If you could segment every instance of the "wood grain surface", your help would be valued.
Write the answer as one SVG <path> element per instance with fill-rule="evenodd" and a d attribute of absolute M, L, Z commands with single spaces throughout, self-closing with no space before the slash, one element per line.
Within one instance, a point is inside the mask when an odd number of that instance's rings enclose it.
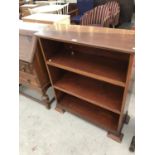
<path fill-rule="evenodd" d="M 111 49 L 125 53 L 134 53 L 135 44 L 134 46 L 135 38 L 135 31 L 131 30 L 119 29 L 106 28 L 102 28 L 90 26 L 69 25 L 67 25 L 59 24 L 56 24 L 52 25 L 47 29 L 46 30 L 35 33 L 35 35 L 40 37 L 47 38 L 52 40 L 56 40 L 64 42 L 72 43 L 77 44 L 83 44 L 89 46 L 97 47 L 107 49 Z"/>

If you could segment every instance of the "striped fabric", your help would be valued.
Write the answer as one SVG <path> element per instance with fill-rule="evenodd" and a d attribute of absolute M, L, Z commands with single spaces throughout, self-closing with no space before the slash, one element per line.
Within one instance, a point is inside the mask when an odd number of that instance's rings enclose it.
<path fill-rule="evenodd" d="M 91 10 L 86 12 L 81 18 L 81 25 L 92 25 L 108 27 L 111 25 L 114 26 L 118 24 L 119 20 L 120 8 L 118 2 L 114 1 L 110 1 L 103 5 L 98 6 Z"/>
<path fill-rule="evenodd" d="M 119 23 L 120 8 L 119 3 L 115 1 L 110 1 L 106 3 L 105 6 L 107 6 L 109 8 L 110 14 L 110 22 L 111 20 L 110 25 L 115 26 Z"/>
<path fill-rule="evenodd" d="M 86 12 L 81 18 L 81 24 L 84 25 L 93 25 L 102 26 L 106 26 L 108 27 L 110 22 L 109 21 L 110 17 L 110 13 L 108 8 L 104 5 L 100 5 L 102 6 L 98 6 L 91 10 Z"/>

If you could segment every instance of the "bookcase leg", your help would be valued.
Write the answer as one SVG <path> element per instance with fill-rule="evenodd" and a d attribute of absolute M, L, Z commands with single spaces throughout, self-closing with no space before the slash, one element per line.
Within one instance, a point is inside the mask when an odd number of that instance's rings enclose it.
<path fill-rule="evenodd" d="M 127 124 L 128 124 L 130 120 L 130 116 L 128 114 L 128 112 L 127 112 L 124 119 L 124 123 Z"/>
<path fill-rule="evenodd" d="M 57 106 L 56 106 L 55 110 L 58 111 L 58 112 L 63 114 L 64 112 L 65 114 L 65 110 Z"/>
<path fill-rule="evenodd" d="M 51 104 L 51 103 L 47 94 L 44 93 L 42 96 L 42 101 L 48 110 L 49 108 L 50 110 Z"/>
<path fill-rule="evenodd" d="M 109 132 L 107 134 L 108 137 L 120 143 L 121 143 L 122 140 L 124 135 L 123 134 L 123 133 L 116 134 Z"/>

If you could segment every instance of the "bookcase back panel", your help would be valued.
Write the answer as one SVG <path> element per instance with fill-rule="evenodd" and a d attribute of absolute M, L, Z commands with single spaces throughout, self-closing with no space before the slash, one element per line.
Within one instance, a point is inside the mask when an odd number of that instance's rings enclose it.
<path fill-rule="evenodd" d="M 65 93 L 56 89 L 55 90 L 55 94 L 57 98 L 57 100 L 58 102 L 62 100 L 65 94 Z"/>
<path fill-rule="evenodd" d="M 54 83 L 58 81 L 64 74 L 65 71 L 55 67 L 51 66 L 48 67 L 52 81 L 52 83 Z"/>
<path fill-rule="evenodd" d="M 43 47 L 46 52 L 45 52 L 47 56 L 47 58 L 49 58 L 53 55 L 50 53 L 55 53 L 56 51 L 58 52 L 62 52 L 67 50 L 68 51 L 73 51 L 80 52 L 93 55 L 98 56 L 105 56 L 105 57 L 113 59 L 119 61 L 123 61 L 128 62 L 129 60 L 129 58 L 130 54 L 126 53 L 124 53 L 108 49 L 103 49 L 87 46 L 82 45 L 78 45 L 70 43 L 59 42 L 54 40 L 50 40 L 42 38 L 40 39 L 42 43 L 42 45 Z"/>
<path fill-rule="evenodd" d="M 59 42 L 53 41 L 46 39 L 41 38 L 40 41 L 41 41 L 41 45 L 44 51 L 45 59 L 47 60 L 51 59 L 54 55 L 63 50 L 61 49 L 64 49 L 63 44 Z"/>
<path fill-rule="evenodd" d="M 129 54 L 125 53 L 117 52 L 110 50 L 107 49 L 103 50 L 105 49 L 96 48 L 88 46 L 84 46 L 73 44 L 64 43 L 64 47 L 69 51 L 73 50 L 74 51 L 80 52 L 93 55 L 98 56 L 104 56 L 115 60 L 122 61 L 128 61 L 129 59 Z"/>

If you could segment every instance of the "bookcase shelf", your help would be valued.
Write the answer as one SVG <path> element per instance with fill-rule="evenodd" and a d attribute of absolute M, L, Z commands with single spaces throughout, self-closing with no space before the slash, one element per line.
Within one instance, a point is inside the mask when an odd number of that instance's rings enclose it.
<path fill-rule="evenodd" d="M 127 116 L 128 103 L 126 105 L 126 99 L 128 92 L 128 90 L 134 57 L 134 31 L 112 29 L 92 27 L 88 27 L 68 25 L 55 25 L 44 31 L 36 34 L 39 38 L 39 40 L 49 76 L 55 92 L 55 96 L 57 100 L 56 110 L 62 112 L 66 111 L 70 112 L 107 130 L 110 137 L 120 142 L 122 138 L 121 130 Z"/>
<path fill-rule="evenodd" d="M 77 52 L 74 53 L 70 52 L 66 51 L 68 52 L 59 52 L 50 59 L 47 62 L 47 64 L 70 71 L 86 76 L 97 79 L 103 81 L 109 82 L 109 83 L 124 87 L 125 87 L 126 77 L 126 70 L 127 66 L 125 63 L 121 62 L 117 62 L 112 60 L 113 59 L 106 58 L 99 56 L 95 56 L 94 58 L 94 55 L 85 54 Z"/>
<path fill-rule="evenodd" d="M 53 83 L 55 89 L 57 89 L 74 96 L 89 102 L 102 108 L 104 108 L 118 114 L 122 113 L 121 112 L 121 106 L 122 100 L 123 88 L 122 88 L 115 86 L 110 85 L 104 82 L 101 82 L 93 79 L 69 72 L 65 72 L 63 76 L 60 77 L 57 81 Z"/>
<path fill-rule="evenodd" d="M 117 126 L 119 118 L 120 117 L 116 115 L 118 114 L 114 114 L 110 112 L 95 106 L 90 104 L 87 102 L 79 99 L 70 95 L 65 94 L 61 99 L 59 102 L 58 107 L 59 107 L 74 114 L 83 118 L 101 127 L 112 131 L 116 131 L 117 130 Z"/>

